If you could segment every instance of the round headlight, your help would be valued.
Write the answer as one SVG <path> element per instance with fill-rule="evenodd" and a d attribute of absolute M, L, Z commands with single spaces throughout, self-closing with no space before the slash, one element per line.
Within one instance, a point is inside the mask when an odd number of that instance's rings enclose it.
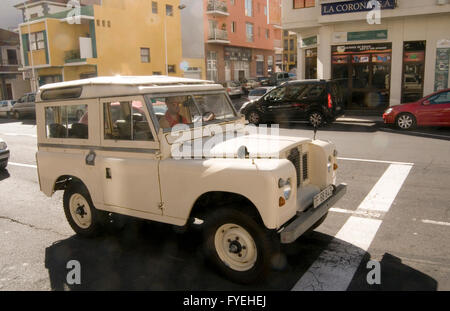
<path fill-rule="evenodd" d="M 278 182 L 278 187 L 281 188 L 286 184 L 286 181 L 281 178 L 280 178 Z"/>
<path fill-rule="evenodd" d="M 0 150 L 4 150 L 7 149 L 7 144 L 4 142 L 0 142 Z"/>
<path fill-rule="evenodd" d="M 393 108 L 388 108 L 385 112 L 385 114 L 390 114 L 393 110 Z"/>

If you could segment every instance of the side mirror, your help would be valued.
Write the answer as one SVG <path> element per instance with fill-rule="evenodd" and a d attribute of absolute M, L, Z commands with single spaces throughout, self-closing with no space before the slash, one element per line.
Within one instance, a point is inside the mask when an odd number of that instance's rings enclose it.
<path fill-rule="evenodd" d="M 430 105 L 430 101 L 428 100 L 424 100 L 422 104 L 425 106 L 426 106 Z"/>

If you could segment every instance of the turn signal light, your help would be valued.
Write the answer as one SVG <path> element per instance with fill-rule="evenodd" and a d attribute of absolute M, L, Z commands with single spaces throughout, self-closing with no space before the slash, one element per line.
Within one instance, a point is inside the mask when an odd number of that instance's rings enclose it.
<path fill-rule="evenodd" d="M 281 207 L 285 205 L 286 201 L 283 197 L 280 197 L 279 200 L 279 207 Z"/>
<path fill-rule="evenodd" d="M 334 162 L 333 169 L 336 170 L 338 169 L 338 165 L 335 163 Z"/>

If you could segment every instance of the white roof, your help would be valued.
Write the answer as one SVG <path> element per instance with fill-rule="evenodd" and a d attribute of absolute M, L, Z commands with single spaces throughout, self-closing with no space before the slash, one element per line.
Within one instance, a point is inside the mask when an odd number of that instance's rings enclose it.
<path fill-rule="evenodd" d="M 125 95 L 134 95 L 139 94 L 176 92 L 197 91 L 205 91 L 212 90 L 217 91 L 224 90 L 223 86 L 216 84 L 213 81 L 194 79 L 156 75 L 154 76 L 122 76 L 100 77 L 78 80 L 48 84 L 40 87 L 39 98 L 39 102 L 41 93 L 48 90 L 55 90 L 73 87 L 82 87 L 82 92 L 79 98 L 110 97 Z"/>
<path fill-rule="evenodd" d="M 48 84 L 41 87 L 40 90 L 54 89 L 61 88 L 77 86 L 94 85 L 118 85 L 141 86 L 175 85 L 188 84 L 213 84 L 213 81 L 193 79 L 176 77 L 165 76 L 161 75 L 155 75 L 153 76 L 120 76 L 100 77 L 78 80 Z"/>

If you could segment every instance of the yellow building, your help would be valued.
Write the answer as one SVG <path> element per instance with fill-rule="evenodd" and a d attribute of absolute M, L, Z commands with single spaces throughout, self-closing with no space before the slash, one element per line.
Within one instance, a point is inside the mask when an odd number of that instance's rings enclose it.
<path fill-rule="evenodd" d="M 179 0 L 150 1 L 146 0 L 105 0 L 101 1 L 87 0 L 80 3 L 91 4 L 68 10 L 66 4 L 62 5 L 57 3 L 52 7 L 39 1 L 29 1 L 16 6 L 29 21 L 19 25 L 23 63 L 23 69 L 30 72 L 31 79 L 33 68 L 40 86 L 47 83 L 73 80 L 95 76 L 167 74 L 173 76 L 184 76 L 180 66 L 182 58 L 181 34 Z M 38 9 L 38 5 L 47 5 Z"/>

